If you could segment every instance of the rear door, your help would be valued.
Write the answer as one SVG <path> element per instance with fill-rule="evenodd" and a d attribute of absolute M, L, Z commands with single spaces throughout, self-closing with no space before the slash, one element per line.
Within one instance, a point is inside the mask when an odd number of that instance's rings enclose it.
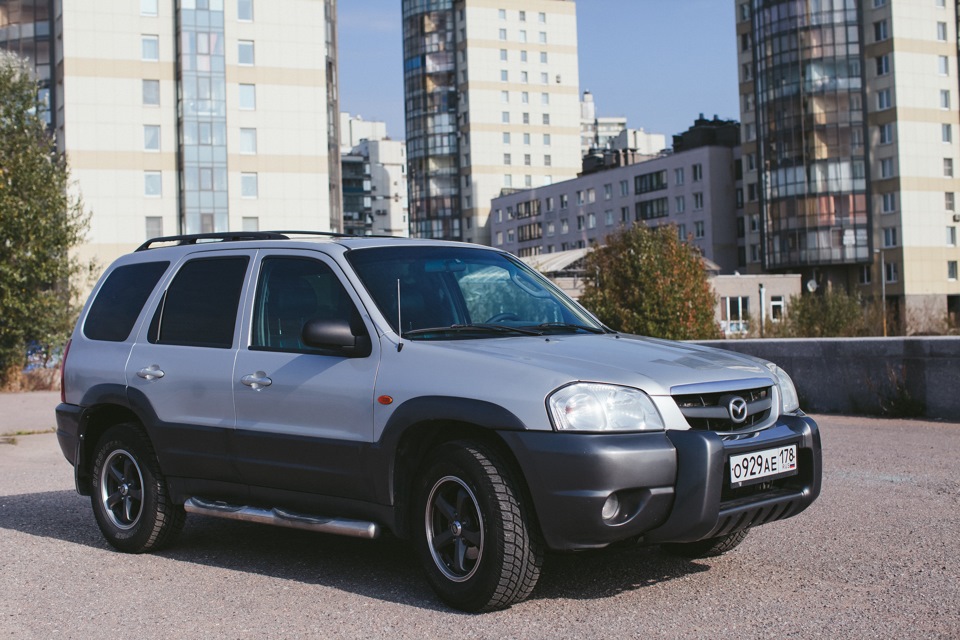
<path fill-rule="evenodd" d="M 343 284 L 340 266 L 320 252 L 262 252 L 259 258 L 257 282 L 246 345 L 239 349 L 233 380 L 237 417 L 236 445 L 243 478 L 254 488 L 264 488 L 357 499 L 371 499 L 372 491 L 364 461 L 371 444 L 373 428 L 373 394 L 379 356 L 379 343 L 353 289 Z M 317 349 L 306 346 L 299 335 L 305 322 L 316 318 L 350 321 L 354 335 L 367 339 L 370 346 L 361 356 L 347 357 L 342 352 Z"/>
<path fill-rule="evenodd" d="M 245 297 L 247 276 L 256 251 L 211 251 L 198 253 L 182 262 L 166 285 L 164 293 L 155 303 L 150 322 L 144 324 L 126 366 L 126 377 L 131 404 L 147 417 L 149 432 L 166 475 L 226 482 L 239 482 L 229 445 L 236 418 L 233 401 L 232 374 L 239 338 L 241 300 Z"/>

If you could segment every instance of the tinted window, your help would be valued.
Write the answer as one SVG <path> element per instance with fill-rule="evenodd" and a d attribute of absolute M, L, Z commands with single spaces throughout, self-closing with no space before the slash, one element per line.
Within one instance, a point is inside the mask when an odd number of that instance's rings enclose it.
<path fill-rule="evenodd" d="M 102 286 L 88 313 L 83 330 L 84 335 L 89 339 L 121 342 L 128 338 L 145 303 L 158 281 L 169 266 L 169 261 L 134 264 L 120 267 L 111 272 Z"/>
<path fill-rule="evenodd" d="M 314 351 L 304 345 L 301 338 L 301 331 L 306 322 L 314 319 L 339 320 L 351 323 L 354 335 L 365 335 L 365 330 L 353 303 L 340 281 L 330 267 L 320 261 L 304 258 L 278 257 L 263 260 L 255 307 L 253 323 L 253 347 L 278 350 Z"/>
<path fill-rule="evenodd" d="M 218 258 L 206 258 L 189 261 L 179 271 L 168 288 L 151 324 L 149 341 L 153 343 L 224 348 L 232 347 L 240 296 L 249 258 L 244 255 Z"/>

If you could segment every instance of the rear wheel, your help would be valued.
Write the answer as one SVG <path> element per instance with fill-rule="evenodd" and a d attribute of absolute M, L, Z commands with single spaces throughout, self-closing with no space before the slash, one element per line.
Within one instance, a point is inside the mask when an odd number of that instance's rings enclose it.
<path fill-rule="evenodd" d="M 492 448 L 474 442 L 455 442 L 441 445 L 427 459 L 416 493 L 414 521 L 417 552 L 431 585 L 441 599 L 454 608 L 474 612 L 505 608 L 528 597 L 536 584 L 542 563 L 543 547 L 536 524 L 518 483 L 507 464 L 503 462 Z"/>
<path fill-rule="evenodd" d="M 136 425 L 124 424 L 108 429 L 97 444 L 93 468 L 91 500 L 95 517 L 103 535 L 112 546 L 124 552 L 139 553 L 154 550 L 172 542 L 183 527 L 185 516 L 183 508 L 172 503 L 151 443 Z"/>
<path fill-rule="evenodd" d="M 718 556 L 731 550 L 740 544 L 748 536 L 749 528 L 732 533 L 689 543 L 668 543 L 661 545 L 664 550 L 673 555 L 688 558 L 702 558 Z"/>

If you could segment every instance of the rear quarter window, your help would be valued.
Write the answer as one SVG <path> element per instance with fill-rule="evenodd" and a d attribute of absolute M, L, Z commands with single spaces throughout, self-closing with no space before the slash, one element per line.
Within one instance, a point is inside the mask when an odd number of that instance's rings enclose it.
<path fill-rule="evenodd" d="M 83 331 L 84 336 L 92 340 L 119 342 L 125 341 L 129 336 L 146 302 L 157 283 L 169 266 L 169 261 L 132 264 L 116 268 L 108 275 L 92 304 L 84 324 Z"/>

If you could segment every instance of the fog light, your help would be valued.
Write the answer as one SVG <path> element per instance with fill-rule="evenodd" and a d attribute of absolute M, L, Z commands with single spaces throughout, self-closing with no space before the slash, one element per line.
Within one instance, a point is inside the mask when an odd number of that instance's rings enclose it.
<path fill-rule="evenodd" d="M 615 493 L 610 495 L 603 506 L 601 515 L 604 520 L 610 520 L 616 516 L 620 507 L 619 499 Z"/>

